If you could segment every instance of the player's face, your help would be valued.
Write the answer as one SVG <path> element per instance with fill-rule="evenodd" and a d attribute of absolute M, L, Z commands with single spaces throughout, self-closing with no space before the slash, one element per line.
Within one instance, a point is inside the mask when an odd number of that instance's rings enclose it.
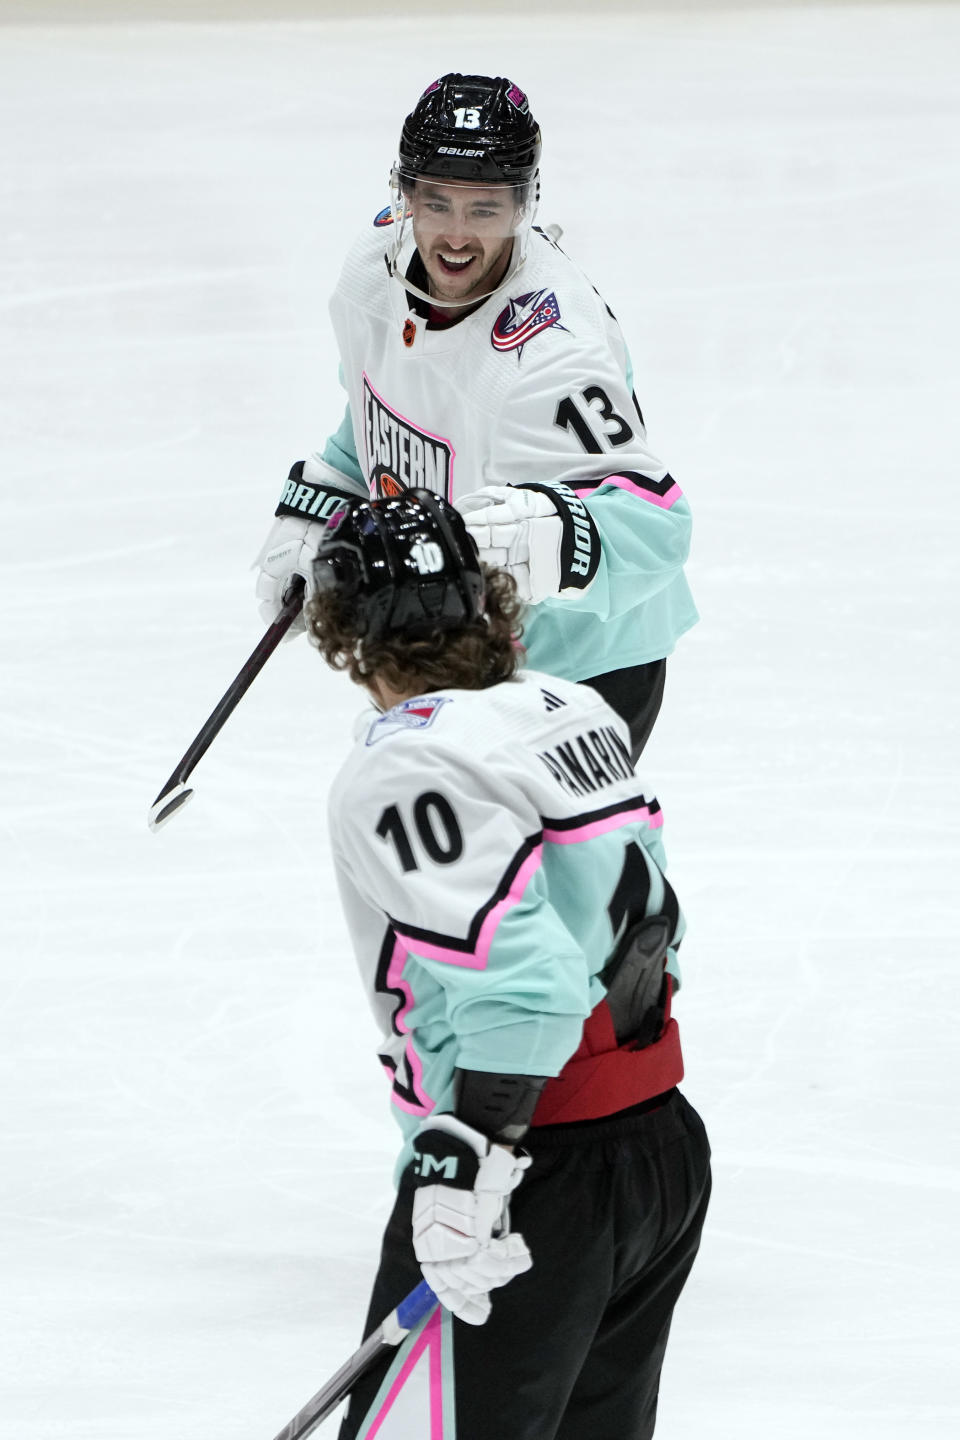
<path fill-rule="evenodd" d="M 514 188 L 504 185 L 479 186 L 419 179 L 406 197 L 411 213 L 415 241 L 430 281 L 430 293 L 441 300 L 470 303 L 472 295 L 489 293 L 496 286 L 509 264 L 519 215 Z"/>

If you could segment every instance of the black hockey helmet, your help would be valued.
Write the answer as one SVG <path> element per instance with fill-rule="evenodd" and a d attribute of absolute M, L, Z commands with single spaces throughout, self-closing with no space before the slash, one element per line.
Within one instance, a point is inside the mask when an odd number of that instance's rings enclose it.
<path fill-rule="evenodd" d="M 349 603 L 361 637 L 375 639 L 387 633 L 422 637 L 438 631 L 462 628 L 483 614 L 484 584 L 477 550 L 459 513 L 450 504 L 427 489 L 409 489 L 399 497 L 351 503 L 331 518 L 313 566 L 317 589 L 336 589 Z"/>
<path fill-rule="evenodd" d="M 398 169 L 405 179 L 421 175 L 483 184 L 508 183 L 520 187 L 526 199 L 537 172 L 541 149 L 540 129 L 531 114 L 527 97 L 509 78 L 450 73 L 431 83 L 404 122 L 400 140 Z"/>

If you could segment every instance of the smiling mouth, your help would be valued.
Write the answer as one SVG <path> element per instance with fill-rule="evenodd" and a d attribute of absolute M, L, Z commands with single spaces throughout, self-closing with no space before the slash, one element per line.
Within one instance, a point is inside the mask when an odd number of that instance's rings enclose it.
<path fill-rule="evenodd" d="M 437 251 L 435 256 L 443 272 L 451 277 L 463 274 L 475 260 L 474 256 L 461 257 Z"/>

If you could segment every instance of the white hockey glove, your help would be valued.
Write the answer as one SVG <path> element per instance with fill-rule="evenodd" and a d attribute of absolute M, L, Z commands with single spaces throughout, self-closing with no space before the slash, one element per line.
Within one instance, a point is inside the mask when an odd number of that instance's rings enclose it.
<path fill-rule="evenodd" d="M 350 482 L 332 467 L 319 460 L 298 461 L 292 468 L 276 511 L 277 517 L 254 563 L 258 571 L 256 590 L 261 616 L 266 627 L 277 620 L 294 577 L 300 575 L 305 581 L 304 604 L 310 599 L 315 591 L 312 566 L 328 521 L 345 503 L 366 497 L 348 489 Z M 298 614 L 284 637 L 287 641 L 305 630 L 303 618 Z"/>
<path fill-rule="evenodd" d="M 586 505 L 565 485 L 530 484 L 511 486 L 487 486 L 454 502 L 478 548 L 480 560 L 508 571 L 514 577 L 521 599 L 534 604 L 552 596 L 572 597 L 583 593 L 594 580 L 600 560 L 600 538 Z"/>
<path fill-rule="evenodd" d="M 300 575 L 305 579 L 304 604 L 311 597 L 315 589 L 312 576 L 312 564 L 325 529 L 324 524 L 285 515 L 277 518 L 255 562 L 259 569 L 256 588 L 260 614 L 265 626 L 269 626 L 279 618 L 286 594 L 295 576 Z M 288 640 L 306 629 L 302 613 L 295 617 L 283 639 Z"/>
<path fill-rule="evenodd" d="M 440 1302 L 466 1323 L 483 1325 L 491 1311 L 490 1292 L 531 1268 L 531 1257 L 522 1236 L 509 1230 L 508 1197 L 520 1182 L 532 1159 L 491 1143 L 487 1137 L 450 1114 L 439 1114 L 425 1121 L 414 1140 L 413 1170 L 417 1185 L 413 1205 L 413 1245 L 424 1276 Z"/>

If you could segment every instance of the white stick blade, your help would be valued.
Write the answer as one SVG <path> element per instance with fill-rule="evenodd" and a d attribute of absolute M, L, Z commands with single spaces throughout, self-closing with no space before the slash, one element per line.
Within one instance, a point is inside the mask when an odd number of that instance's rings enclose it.
<path fill-rule="evenodd" d="M 148 819 L 148 826 L 151 831 L 156 831 L 192 798 L 194 791 L 182 782 L 155 801 L 149 812 Z"/>

